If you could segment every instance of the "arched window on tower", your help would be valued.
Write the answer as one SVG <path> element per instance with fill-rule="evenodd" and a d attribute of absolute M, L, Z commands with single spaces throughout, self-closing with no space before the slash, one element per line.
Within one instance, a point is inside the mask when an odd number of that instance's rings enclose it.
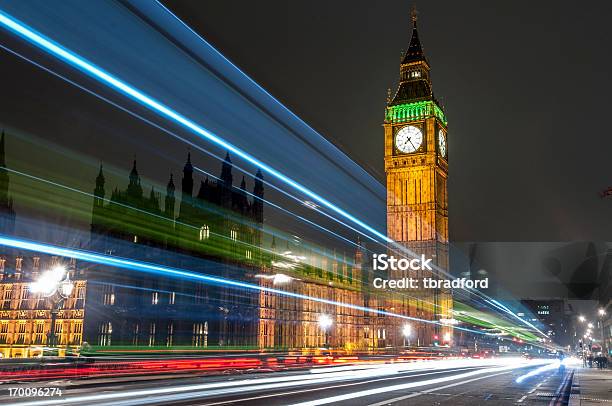
<path fill-rule="evenodd" d="M 234 226 L 230 231 L 230 237 L 232 241 L 237 241 L 238 239 L 238 230 L 236 226 Z"/>
<path fill-rule="evenodd" d="M 199 235 L 199 240 L 202 241 L 209 238 L 210 234 L 210 230 L 208 225 L 204 225 L 200 228 Z"/>

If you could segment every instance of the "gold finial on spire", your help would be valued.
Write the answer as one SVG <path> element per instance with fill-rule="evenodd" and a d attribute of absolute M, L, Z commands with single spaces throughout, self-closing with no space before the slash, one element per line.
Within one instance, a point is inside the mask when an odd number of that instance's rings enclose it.
<path fill-rule="evenodd" d="M 411 12 L 411 16 L 412 20 L 414 26 L 416 26 L 416 24 L 418 17 L 418 12 L 416 6 L 416 4 L 413 4 Z"/>
<path fill-rule="evenodd" d="M 388 88 L 387 91 L 387 97 L 386 101 L 388 105 L 391 101 L 391 88 Z"/>

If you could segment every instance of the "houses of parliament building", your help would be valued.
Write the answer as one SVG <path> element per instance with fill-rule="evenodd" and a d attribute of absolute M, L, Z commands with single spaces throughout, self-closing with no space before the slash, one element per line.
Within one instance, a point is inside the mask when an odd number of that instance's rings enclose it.
<path fill-rule="evenodd" d="M 384 315 L 389 312 L 433 321 L 451 317 L 452 301 L 449 291 L 419 292 L 409 297 L 391 292 L 371 292 L 372 273 L 368 251 L 360 242 L 354 251 L 345 253 L 314 246 L 289 244 L 280 234 L 264 227 L 264 182 L 262 172 L 255 173 L 253 189 L 248 190 L 244 176 L 236 187 L 230 154 L 225 155 L 219 176 L 196 180 L 191 155 L 187 155 L 178 192 L 171 174 L 164 193 L 144 190 L 135 160 L 124 189 L 108 189 L 102 165 L 94 182 L 90 240 L 82 243 L 91 251 L 152 263 L 290 292 L 293 296 L 262 290 L 258 291 L 123 270 L 107 266 L 3 248 L 0 257 L 0 351 L 4 357 L 37 356 L 48 343 L 51 324 L 51 305 L 46 298 L 30 292 L 29 285 L 45 270 L 62 263 L 76 287 L 58 310 L 55 326 L 56 344 L 64 351 L 69 348 L 89 349 L 186 347 L 204 349 L 252 348 L 257 349 L 303 349 L 327 346 L 349 350 L 365 350 L 402 346 L 402 320 Z M 390 238 L 412 251 L 434 258 L 437 266 L 448 270 L 448 224 L 447 191 L 448 163 L 446 118 L 432 91 L 429 65 L 421 47 L 414 18 L 411 43 L 400 65 L 400 83 L 394 96 L 388 98 L 384 123 L 385 168 L 387 176 L 387 231 Z M 4 134 L 0 144 L 0 233 L 13 234 L 15 225 L 15 213 L 9 191 L 9 177 L 4 160 Z M 436 336 L 452 330 L 420 322 L 414 329 L 413 344 L 432 345 Z M 322 314 L 334 321 L 330 330 L 323 330 L 319 323 Z M 302 299 L 299 295 L 314 297 L 319 301 Z M 328 302 L 341 302 L 349 306 L 335 306 Z"/>

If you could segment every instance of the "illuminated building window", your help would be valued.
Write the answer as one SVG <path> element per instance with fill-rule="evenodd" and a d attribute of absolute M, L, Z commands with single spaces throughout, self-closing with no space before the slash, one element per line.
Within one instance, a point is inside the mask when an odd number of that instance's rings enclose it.
<path fill-rule="evenodd" d="M 3 295 L 3 299 L 2 308 L 5 309 L 9 309 L 12 299 L 13 296 L 12 287 L 7 287 L 9 288 L 5 290 Z"/>
<path fill-rule="evenodd" d="M 85 294 L 85 286 L 78 286 L 76 290 L 76 298 L 77 298 L 75 306 L 76 309 L 80 309 L 84 308 Z"/>
<path fill-rule="evenodd" d="M 252 252 L 250 250 L 246 250 L 246 254 L 245 254 L 247 259 L 250 260 L 252 259 Z"/>
<path fill-rule="evenodd" d="M 17 337 L 16 344 L 25 344 L 26 328 L 27 327 L 24 320 L 23 322 L 20 321 L 18 325 L 17 332 Z"/>
<path fill-rule="evenodd" d="M 238 237 L 238 230 L 236 228 L 232 228 L 230 231 L 230 237 L 232 241 L 237 241 Z"/>
<path fill-rule="evenodd" d="M 138 243 L 138 236 L 136 235 L 134 235 L 133 240 L 134 243 Z"/>
<path fill-rule="evenodd" d="M 173 345 L 173 334 L 174 330 L 172 321 L 168 324 L 168 328 L 166 344 L 168 347 Z"/>
<path fill-rule="evenodd" d="M 109 285 L 104 285 L 104 287 L 103 304 L 106 305 L 111 306 L 115 304 L 115 297 L 114 290 L 113 286 Z M 79 289 L 79 293 L 83 289 Z"/>
<path fill-rule="evenodd" d="M 139 324 L 137 323 L 135 323 L 133 329 L 133 333 L 132 344 L 134 345 L 138 345 L 139 343 L 139 335 L 140 331 Z"/>
<path fill-rule="evenodd" d="M 43 344 L 44 336 L 44 321 L 37 321 L 34 328 L 34 333 L 32 341 L 33 344 Z"/>
<path fill-rule="evenodd" d="M 417 78 L 421 77 L 421 72 L 419 71 L 415 71 L 411 72 L 411 77 L 413 78 Z"/>
<path fill-rule="evenodd" d="M 155 345 L 156 337 L 156 324 L 151 322 L 149 332 L 149 337 L 148 344 L 149 346 L 153 346 Z"/>
<path fill-rule="evenodd" d="M 8 326 L 8 321 L 4 321 L 0 323 L 0 344 L 6 344 L 7 342 L 8 334 L 8 330 L 9 324 Z"/>
<path fill-rule="evenodd" d="M 26 288 L 24 288 L 21 292 L 21 297 L 19 305 L 20 310 L 21 309 L 27 309 L 29 308 L 29 304 L 30 290 Z"/>
<path fill-rule="evenodd" d="M 169 303 L 170 305 L 174 305 L 175 303 L 175 292 L 170 292 L 169 297 Z"/>
<path fill-rule="evenodd" d="M 198 347 L 207 347 L 208 325 L 207 321 L 202 323 L 194 323 L 193 328 L 193 332 L 192 345 Z"/>
<path fill-rule="evenodd" d="M 157 305 L 159 302 L 159 292 L 153 292 L 152 295 L 152 303 L 153 305 Z"/>
<path fill-rule="evenodd" d="M 208 225 L 204 225 L 200 228 L 199 233 L 199 240 L 202 241 L 209 238 L 210 234 L 210 230 Z"/>
<path fill-rule="evenodd" d="M 98 342 L 100 346 L 110 346 L 111 344 L 112 331 L 113 331 L 112 327 L 112 323 L 110 321 L 108 322 L 103 322 L 100 324 L 99 331 L 99 338 Z"/>

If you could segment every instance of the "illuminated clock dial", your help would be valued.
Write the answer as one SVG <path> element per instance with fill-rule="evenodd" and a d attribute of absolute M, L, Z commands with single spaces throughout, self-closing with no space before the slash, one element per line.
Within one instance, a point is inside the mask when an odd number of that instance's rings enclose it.
<path fill-rule="evenodd" d="M 395 139 L 395 144 L 397 149 L 402 152 L 406 153 L 410 153 L 414 152 L 419 149 L 423 141 L 423 135 L 420 129 L 414 126 L 405 126 L 399 130 L 396 134 Z"/>
<path fill-rule="evenodd" d="M 440 153 L 442 157 L 446 157 L 447 153 L 447 146 L 446 137 L 443 131 L 444 130 L 439 130 L 438 138 L 439 148 Z"/>

